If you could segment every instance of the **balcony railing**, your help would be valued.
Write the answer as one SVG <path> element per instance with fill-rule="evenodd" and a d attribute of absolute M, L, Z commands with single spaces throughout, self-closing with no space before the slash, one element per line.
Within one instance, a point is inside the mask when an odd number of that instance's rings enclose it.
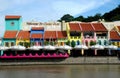
<path fill-rule="evenodd" d="M 84 39 L 93 39 L 95 37 L 93 36 L 85 36 Z"/>
<path fill-rule="evenodd" d="M 105 36 L 97 36 L 98 39 L 107 39 L 107 37 Z"/>
<path fill-rule="evenodd" d="M 73 37 L 69 37 L 72 39 L 80 39 L 82 37 L 75 36 Z"/>

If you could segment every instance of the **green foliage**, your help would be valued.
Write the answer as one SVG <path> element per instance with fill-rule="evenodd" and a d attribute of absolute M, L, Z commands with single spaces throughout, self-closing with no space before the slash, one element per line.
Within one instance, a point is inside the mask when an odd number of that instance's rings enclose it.
<path fill-rule="evenodd" d="M 69 14 L 66 14 L 62 17 L 61 18 L 59 21 L 65 20 L 63 21 L 68 22 L 69 22 L 73 20 L 75 18 Z"/>
<path fill-rule="evenodd" d="M 30 42 L 32 43 L 29 45 L 33 46 L 34 44 L 34 42 Z"/>
<path fill-rule="evenodd" d="M 97 21 L 100 19 L 104 19 L 106 21 L 113 21 L 120 20 L 120 4 L 118 7 L 109 12 L 102 15 L 99 13 L 98 13 L 93 16 L 89 16 L 86 18 L 82 16 L 81 15 L 77 17 L 73 17 L 72 15 L 68 14 L 63 15 L 63 17 L 60 17 L 62 18 L 58 21 L 62 21 L 63 20 L 67 22 L 74 21 L 88 22 Z"/>
<path fill-rule="evenodd" d="M 75 41 L 72 41 L 71 44 L 72 47 L 75 47 Z"/>
<path fill-rule="evenodd" d="M 103 17 L 106 21 L 113 21 L 120 20 L 120 4 L 118 7 L 109 12 L 104 14 Z"/>
<path fill-rule="evenodd" d="M 49 43 L 49 41 L 44 41 L 44 45 L 48 45 Z"/>
<path fill-rule="evenodd" d="M 20 43 L 18 44 L 23 46 L 24 44 L 24 42 L 18 42 Z"/>
<path fill-rule="evenodd" d="M 84 17 L 83 16 L 79 16 L 75 18 L 74 19 L 74 20 L 79 21 L 83 21 L 84 19 Z"/>
<path fill-rule="evenodd" d="M 69 45 L 70 47 L 70 43 L 69 39 L 66 43 L 66 45 Z"/>
<path fill-rule="evenodd" d="M 54 42 L 52 41 L 50 41 L 50 45 L 54 45 Z"/>
<path fill-rule="evenodd" d="M 24 42 L 24 46 L 26 47 L 30 47 L 30 43 L 28 42 Z"/>
<path fill-rule="evenodd" d="M 90 41 L 90 46 L 95 45 L 97 43 L 94 41 Z"/>

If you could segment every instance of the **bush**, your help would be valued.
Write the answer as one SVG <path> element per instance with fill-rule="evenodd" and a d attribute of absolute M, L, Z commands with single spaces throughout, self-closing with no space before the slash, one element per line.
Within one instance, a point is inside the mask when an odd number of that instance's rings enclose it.
<path fill-rule="evenodd" d="M 66 43 L 66 45 L 69 45 L 70 47 L 70 43 L 69 39 Z"/>
<path fill-rule="evenodd" d="M 90 44 L 90 46 L 95 45 L 97 43 L 95 41 L 91 41 Z"/>

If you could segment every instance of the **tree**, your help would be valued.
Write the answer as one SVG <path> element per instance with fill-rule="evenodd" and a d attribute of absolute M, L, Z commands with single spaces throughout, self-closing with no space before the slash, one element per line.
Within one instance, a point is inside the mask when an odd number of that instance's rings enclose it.
<path fill-rule="evenodd" d="M 59 21 L 65 20 L 63 21 L 68 22 L 73 21 L 74 17 L 69 14 L 67 14 L 62 17 L 61 18 Z"/>
<path fill-rule="evenodd" d="M 106 21 L 113 21 L 120 20 L 120 4 L 119 6 L 111 11 L 104 14 L 103 17 Z"/>
<path fill-rule="evenodd" d="M 83 16 L 79 16 L 73 19 L 76 21 L 83 21 L 84 19 L 84 17 Z"/>
<path fill-rule="evenodd" d="M 60 21 L 59 19 L 60 23 L 63 19 L 65 22 L 75 21 L 79 21 L 86 22 L 98 21 L 100 19 L 105 19 L 105 21 L 113 21 L 120 20 L 120 5 L 117 5 L 119 6 L 109 12 L 106 12 L 106 13 L 102 15 L 99 13 L 98 13 L 93 16 L 89 16 L 86 18 L 85 18 L 82 16 L 81 15 L 75 18 L 71 15 L 70 14 L 66 14 L 62 16 L 64 17 L 61 17 Z"/>
<path fill-rule="evenodd" d="M 99 13 L 98 13 L 93 17 L 93 21 L 98 21 L 96 20 L 102 19 L 102 15 Z"/>

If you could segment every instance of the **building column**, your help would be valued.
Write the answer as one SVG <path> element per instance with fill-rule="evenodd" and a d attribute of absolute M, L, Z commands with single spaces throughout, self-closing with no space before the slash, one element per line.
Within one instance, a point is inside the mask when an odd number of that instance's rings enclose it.
<path fill-rule="evenodd" d="M 68 54 L 71 55 L 71 51 L 69 50 L 68 49 Z"/>
<path fill-rule="evenodd" d="M 111 55 L 111 49 L 109 49 L 108 54 Z"/>
<path fill-rule="evenodd" d="M 81 52 L 82 55 L 84 55 L 84 49 L 82 49 Z"/>
<path fill-rule="evenodd" d="M 97 49 L 95 49 L 95 57 L 97 54 Z"/>
<path fill-rule="evenodd" d="M 3 54 L 3 50 L 1 50 L 0 56 L 4 55 Z"/>

